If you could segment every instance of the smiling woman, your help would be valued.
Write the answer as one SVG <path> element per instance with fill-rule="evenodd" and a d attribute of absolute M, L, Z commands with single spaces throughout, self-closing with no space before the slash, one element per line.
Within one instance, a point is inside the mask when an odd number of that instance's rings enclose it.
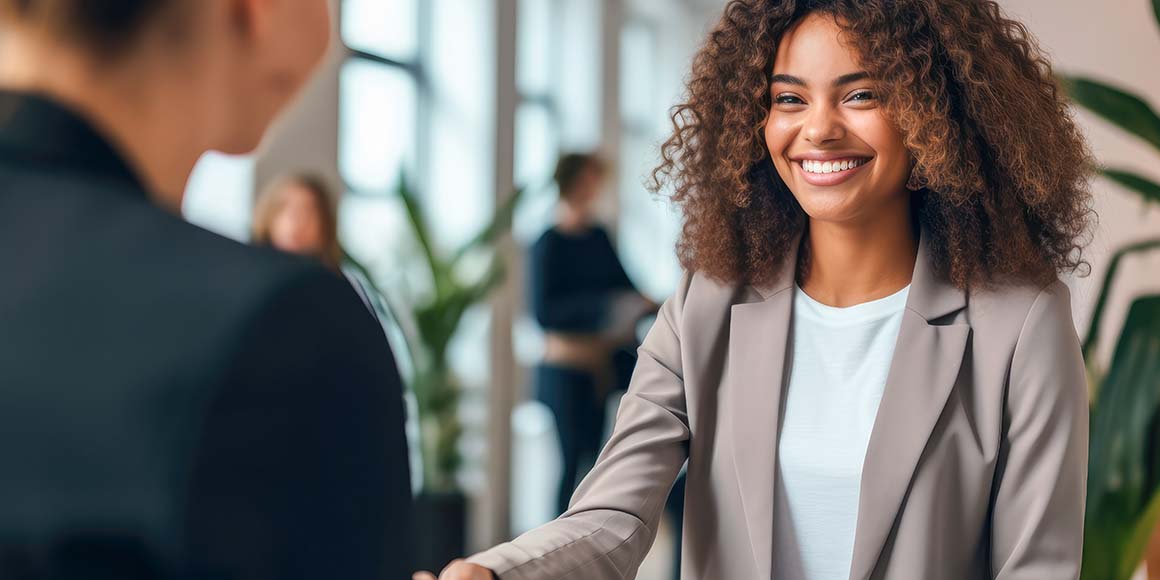
<path fill-rule="evenodd" d="M 443 580 L 631 579 L 654 538 L 666 494 L 687 461 L 681 577 L 778 580 L 979 580 L 1074 580 L 1080 571 L 1088 426 L 1085 374 L 1067 288 L 1057 276 L 1084 263 L 1079 253 L 1088 218 L 1087 153 L 1044 59 L 1024 30 L 988 0 L 733 0 L 694 62 L 686 103 L 678 106 L 655 185 L 671 183 L 685 219 L 679 253 L 688 274 L 648 334 L 608 445 L 559 520 L 449 567 Z"/>
<path fill-rule="evenodd" d="M 871 163 L 858 171 L 884 183 L 899 179 L 904 159 L 910 163 L 901 182 L 926 192 L 915 197 L 917 216 L 929 230 L 938 266 L 959 288 L 1014 278 L 1048 282 L 1057 272 L 1083 266 L 1078 242 L 1089 224 L 1089 153 L 1046 60 L 1022 24 L 1004 16 L 995 2 L 815 1 L 731 1 L 724 18 L 694 62 L 687 100 L 674 111 L 675 134 L 663 146 L 664 161 L 653 174 L 656 190 L 670 184 L 686 218 L 679 251 L 683 265 L 727 282 L 767 281 L 804 224 L 809 210 L 795 194 L 793 182 L 828 184 L 843 182 L 842 177 L 810 177 L 800 161 L 824 161 L 831 155 L 864 156 Z M 834 19 L 858 61 L 842 71 L 812 46 L 781 52 L 777 44 L 799 30 L 804 16 L 819 13 Z M 841 143 L 858 151 L 832 151 L 833 143 L 798 142 L 791 151 L 781 150 L 795 125 L 811 130 L 847 130 L 855 135 Z M 829 128 L 814 125 L 823 106 L 834 113 Z M 882 166 L 888 156 L 899 161 L 888 180 Z M 872 135 L 892 140 L 888 145 L 870 142 Z M 808 270 L 808 250 L 801 265 Z"/>

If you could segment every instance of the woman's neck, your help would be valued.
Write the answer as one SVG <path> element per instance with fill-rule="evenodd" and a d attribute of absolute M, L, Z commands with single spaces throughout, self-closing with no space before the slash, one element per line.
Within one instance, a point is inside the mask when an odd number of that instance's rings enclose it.
<path fill-rule="evenodd" d="M 807 237 L 802 243 L 808 244 L 809 262 L 807 277 L 801 285 L 804 291 L 818 301 L 831 306 L 844 307 L 890 296 L 910 283 L 918 249 L 918 240 L 908 212 L 885 216 L 856 225 L 810 221 Z"/>
<path fill-rule="evenodd" d="M 562 232 L 571 234 L 585 231 L 591 227 L 593 222 L 590 213 L 567 202 L 562 202 L 558 213 L 557 228 Z"/>
<path fill-rule="evenodd" d="M 156 202 L 173 211 L 179 211 L 187 180 L 195 164 L 205 149 L 204 126 L 197 121 L 199 95 L 192 94 L 171 74 L 165 72 L 164 63 L 154 61 L 147 55 L 129 65 L 99 64 L 75 51 L 53 45 L 18 31 L 5 31 L 8 36 L 0 47 L 0 86 L 8 90 L 41 94 L 58 102 L 82 116 L 125 158 Z"/>

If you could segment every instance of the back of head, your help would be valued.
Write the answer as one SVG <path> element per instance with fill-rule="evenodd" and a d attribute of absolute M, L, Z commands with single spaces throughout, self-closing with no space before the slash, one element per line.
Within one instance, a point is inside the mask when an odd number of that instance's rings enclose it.
<path fill-rule="evenodd" d="M 327 51 L 330 39 L 330 2 L 321 0 L 0 0 L 0 42 L 0 85 L 9 92 L 41 94 L 81 114 L 109 140 L 115 141 L 151 191 L 170 201 L 179 200 L 192 167 L 206 149 L 238 154 L 254 150 L 275 118 L 305 84 Z"/>
<path fill-rule="evenodd" d="M 189 0 L 0 0 L 0 15 L 7 21 L 28 25 L 44 31 L 57 38 L 106 57 L 111 57 L 128 50 L 148 26 L 158 20 L 168 18 L 173 21 L 178 9 Z M 181 27 L 173 26 L 175 31 Z"/>

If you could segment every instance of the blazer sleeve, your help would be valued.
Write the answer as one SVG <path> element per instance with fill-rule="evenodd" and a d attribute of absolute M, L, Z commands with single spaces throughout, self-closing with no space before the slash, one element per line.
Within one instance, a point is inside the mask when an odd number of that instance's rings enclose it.
<path fill-rule="evenodd" d="M 574 578 L 573 572 L 583 567 L 583 578 L 594 580 L 632 579 L 654 540 L 667 496 L 688 454 L 689 430 L 682 370 L 680 322 L 690 279 L 687 275 L 675 296 L 664 303 L 654 325 L 638 350 L 639 358 L 626 395 L 622 399 L 612 435 L 594 467 L 575 492 L 569 510 L 558 519 L 508 542 L 469 558 L 469 562 L 489 568 L 503 580 L 548 580 Z"/>
<path fill-rule="evenodd" d="M 346 281 L 327 271 L 311 269 L 282 284 L 266 297 L 239 340 L 229 382 L 209 405 L 189 484 L 187 550 L 201 578 L 217 577 L 225 571 L 247 571 L 242 576 L 274 579 L 339 578 L 354 580 L 397 580 L 410 577 L 411 498 L 400 379 L 384 335 Z"/>
<path fill-rule="evenodd" d="M 1057 280 L 1040 292 L 1029 310 L 1012 358 L 1004 418 L 1004 426 L 993 501 L 991 539 L 991 567 L 995 580 L 1062 580 L 1079 578 L 1082 552 L 1087 468 L 1089 411 L 1085 370 L 1079 341 L 1073 324 L 1068 287 Z"/>

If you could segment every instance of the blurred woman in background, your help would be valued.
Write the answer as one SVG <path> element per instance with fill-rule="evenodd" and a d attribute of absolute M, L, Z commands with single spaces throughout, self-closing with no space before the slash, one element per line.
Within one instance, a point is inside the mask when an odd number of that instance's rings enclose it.
<path fill-rule="evenodd" d="M 303 173 L 289 175 L 277 180 L 259 195 L 255 208 L 252 230 L 253 244 L 272 247 L 285 252 L 312 257 L 348 279 L 368 308 L 377 316 L 369 282 L 356 272 L 343 267 L 343 251 L 338 240 L 337 209 L 337 197 L 320 176 Z"/>
<path fill-rule="evenodd" d="M 335 271 L 340 269 L 342 253 L 337 238 L 337 214 L 335 198 L 323 180 L 317 176 L 306 174 L 298 174 L 282 177 L 260 194 L 256 204 L 252 229 L 252 239 L 255 244 L 270 246 L 287 252 L 316 258 Z"/>
<path fill-rule="evenodd" d="M 544 359 L 535 372 L 537 398 L 551 409 L 556 421 L 564 465 L 557 498 L 557 514 L 566 512 L 582 461 L 598 454 L 604 427 L 606 403 L 611 392 L 626 388 L 634 364 L 635 324 L 642 316 L 658 308 L 635 288 L 625 271 L 604 228 L 596 222 L 594 212 L 607 180 L 608 168 L 604 160 L 593 154 L 567 154 L 560 159 L 554 176 L 559 188 L 560 199 L 558 221 L 531 247 L 529 274 L 532 313 L 546 333 Z"/>

